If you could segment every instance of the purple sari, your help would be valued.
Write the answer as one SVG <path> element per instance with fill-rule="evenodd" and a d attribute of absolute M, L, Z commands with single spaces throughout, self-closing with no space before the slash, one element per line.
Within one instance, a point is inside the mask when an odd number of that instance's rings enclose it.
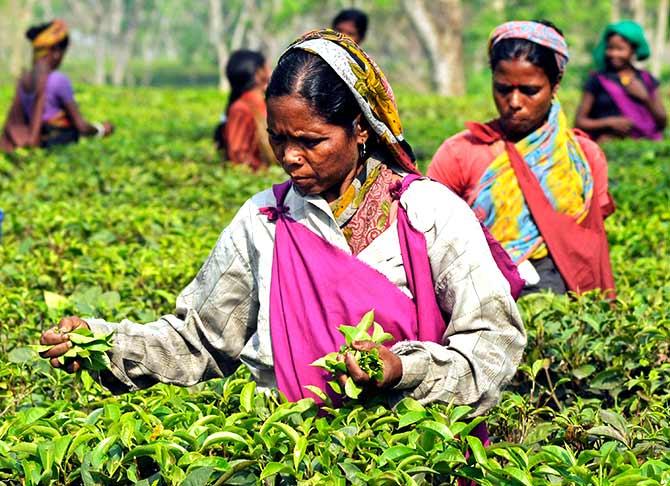
<path fill-rule="evenodd" d="M 658 129 L 656 121 L 648 109 L 631 97 L 620 83 L 607 77 L 603 74 L 598 74 L 597 78 L 604 90 L 608 93 L 623 116 L 629 119 L 633 124 L 631 131 L 630 136 L 637 139 L 642 138 L 653 140 L 661 140 L 663 136 L 662 131 Z M 649 73 L 645 71 L 640 71 L 643 82 L 651 97 L 656 97 L 656 88 Z"/>
<path fill-rule="evenodd" d="M 375 318 L 395 339 L 390 344 L 404 340 L 416 340 L 442 343 L 446 325 L 436 300 L 424 234 L 411 227 L 406 213 L 399 204 L 398 228 L 402 257 L 412 298 L 404 293 L 386 277 L 354 256 L 341 250 L 290 217 L 283 202 L 290 188 L 289 182 L 273 187 L 277 208 L 266 208 L 262 210 L 276 225 L 270 296 L 270 325 L 277 386 L 292 402 L 307 397 L 317 398 L 304 387 L 311 384 L 327 391 L 328 372 L 310 365 L 314 360 L 339 349 L 345 340 L 337 329 L 339 325 L 356 323 L 368 310 L 375 309 Z M 407 176 L 403 182 L 403 188 L 395 195 L 398 199 L 401 193 L 417 176 Z"/>
<path fill-rule="evenodd" d="M 310 363 L 328 353 L 338 350 L 345 340 L 336 328 L 341 324 L 357 323 L 369 309 L 374 309 L 376 321 L 395 338 L 391 344 L 403 340 L 415 340 L 442 343 L 446 325 L 436 298 L 425 237 L 423 233 L 413 228 L 402 204 L 398 204 L 397 223 L 401 254 L 409 289 L 414 298 L 405 294 L 386 277 L 354 256 L 341 250 L 290 217 L 284 202 L 291 185 L 289 181 L 273 187 L 277 206 L 260 209 L 276 226 L 270 295 L 270 326 L 277 386 L 292 402 L 306 397 L 319 398 L 306 389 L 306 385 L 313 385 L 327 391 L 328 373 L 320 368 L 312 367 Z M 483 227 L 493 257 L 510 285 L 515 299 L 524 284 L 510 258 Z M 392 192 L 393 199 L 398 200 L 411 183 L 421 177 L 409 174 Z M 486 445 L 490 443 L 486 423 L 482 422 L 470 432 Z"/>
<path fill-rule="evenodd" d="M 276 224 L 270 295 L 270 324 L 277 385 L 290 401 L 295 401 L 307 397 L 317 398 L 305 388 L 309 384 L 327 391 L 328 372 L 309 365 L 317 359 L 340 348 L 345 339 L 337 329 L 339 325 L 356 323 L 369 310 L 374 309 L 376 321 L 395 338 L 390 344 L 405 340 L 426 341 L 442 343 L 446 325 L 436 298 L 425 237 L 423 233 L 413 228 L 402 204 L 398 204 L 397 227 L 403 264 L 411 297 L 405 294 L 385 276 L 356 257 L 341 250 L 290 217 L 284 201 L 291 186 L 288 182 L 272 187 L 278 206 L 262 208 L 261 212 Z M 510 284 L 515 299 L 524 284 L 509 257 L 495 240 L 486 234 L 488 244 L 499 268 Z M 409 175 L 391 191 L 393 199 L 398 200 L 411 183 L 421 177 L 416 175 Z"/>

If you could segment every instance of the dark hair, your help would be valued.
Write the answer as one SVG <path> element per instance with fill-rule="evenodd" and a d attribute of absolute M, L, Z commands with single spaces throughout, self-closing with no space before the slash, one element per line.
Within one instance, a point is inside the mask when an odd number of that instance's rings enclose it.
<path fill-rule="evenodd" d="M 619 32 L 609 32 L 606 37 L 606 41 L 610 41 L 608 40 L 615 35 L 619 36 L 622 39 L 635 51 L 638 47 L 638 45 L 634 42 L 618 33 Z"/>
<path fill-rule="evenodd" d="M 368 26 L 368 16 L 363 11 L 356 9 L 346 9 L 339 12 L 332 22 L 332 28 L 335 29 L 337 25 L 343 22 L 352 21 L 356 27 L 360 37 L 360 42 L 365 38 Z"/>
<path fill-rule="evenodd" d="M 37 37 L 41 33 L 52 25 L 54 21 L 30 27 L 25 33 L 25 37 L 30 41 L 34 41 Z M 55 44 L 52 48 L 60 50 L 66 50 L 69 44 L 69 35 L 57 44 Z"/>
<path fill-rule="evenodd" d="M 255 75 L 257 71 L 265 65 L 265 57 L 260 52 L 248 50 L 238 50 L 232 53 L 226 66 L 226 75 L 231 86 L 231 90 L 226 108 L 227 113 L 230 106 L 246 92 L 253 88 L 255 84 Z"/>
<path fill-rule="evenodd" d="M 504 39 L 495 44 L 490 54 L 490 67 L 493 72 L 500 61 L 518 59 L 524 59 L 543 70 L 547 76 L 553 87 L 561 81 L 561 73 L 556 60 L 555 53 L 552 49 L 535 43 L 525 39 L 513 39 Z M 552 23 L 545 20 L 536 20 L 535 22 L 548 26 L 563 36 L 563 32 Z"/>
<path fill-rule="evenodd" d="M 354 131 L 353 122 L 361 110 L 354 96 L 346 84 L 332 68 L 320 56 L 301 49 L 291 49 L 281 57 L 272 74 L 266 93 L 266 99 L 295 94 L 305 99 L 312 109 L 326 122 L 342 127 L 351 135 Z"/>

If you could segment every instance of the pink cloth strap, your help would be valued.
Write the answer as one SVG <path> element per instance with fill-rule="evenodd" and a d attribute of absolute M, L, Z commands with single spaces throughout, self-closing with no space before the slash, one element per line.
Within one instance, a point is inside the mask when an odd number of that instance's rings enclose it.
<path fill-rule="evenodd" d="M 424 235 L 410 227 L 403 209 L 399 211 L 398 231 L 411 299 L 385 276 L 356 257 L 336 247 L 289 216 L 284 202 L 291 185 L 288 181 L 272 188 L 277 202 L 276 207 L 262 208 L 260 212 L 276 223 L 270 295 L 270 323 L 275 369 L 278 387 L 291 401 L 312 395 L 304 386 L 314 385 L 326 390 L 327 375 L 323 371 L 310 366 L 311 362 L 330 352 L 336 351 L 345 341 L 337 329 L 339 325 L 356 323 L 368 311 L 374 308 L 376 320 L 395 337 L 394 341 L 407 340 L 431 341 L 441 343 L 446 327 L 436 299 Z"/>
<path fill-rule="evenodd" d="M 356 323 L 368 310 L 375 309 L 375 318 L 394 338 L 390 345 L 403 340 L 429 341 L 443 344 L 446 325 L 435 294 L 424 234 L 411 227 L 405 210 L 399 205 L 397 230 L 408 284 L 412 297 L 405 294 L 384 275 L 352 255 L 335 246 L 289 216 L 284 202 L 290 188 L 289 181 L 273 187 L 277 207 L 260 210 L 276 224 L 270 295 L 270 326 L 275 374 L 278 387 L 292 402 L 308 396 L 320 401 L 305 387 L 310 384 L 330 393 L 326 382 L 331 377 L 324 371 L 309 364 L 327 353 L 337 351 L 345 340 L 337 329 L 339 325 Z M 393 187 L 398 198 L 418 176 L 408 176 L 399 187 Z M 484 425 L 475 431 L 484 443 L 489 439 Z M 337 398 L 331 392 L 331 396 L 337 404 Z"/>
<path fill-rule="evenodd" d="M 603 88 L 609 95 L 623 116 L 633 122 L 633 127 L 630 133 L 632 138 L 645 138 L 653 140 L 661 140 L 663 136 L 662 130 L 659 130 L 655 119 L 647 107 L 633 99 L 619 82 L 615 81 L 600 73 L 597 78 Z M 645 71 L 640 71 L 641 76 L 644 84 L 651 96 L 655 96 L 654 84 L 650 74 Z"/>

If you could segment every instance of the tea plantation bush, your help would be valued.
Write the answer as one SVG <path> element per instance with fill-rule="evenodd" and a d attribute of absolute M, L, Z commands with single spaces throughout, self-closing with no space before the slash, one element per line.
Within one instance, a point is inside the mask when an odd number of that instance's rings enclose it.
<path fill-rule="evenodd" d="M 260 176 L 235 168 L 221 167 L 212 151 L 208 135 L 223 103 L 216 91 L 197 91 L 84 89 L 78 99 L 91 119 L 114 119 L 119 132 L 112 138 L 48 152 L 33 151 L 0 158 L 0 206 L 5 212 L 0 257 L 0 485 L 115 484 L 454 484 L 458 477 L 474 479 L 483 484 L 532 485 L 554 484 L 599 485 L 670 484 L 669 372 L 670 368 L 670 263 L 668 241 L 670 230 L 670 144 L 623 142 L 607 146 L 612 187 L 619 209 L 607 223 L 620 298 L 612 308 L 589 295 L 574 299 L 543 294 L 520 301 L 529 337 L 524 363 L 499 405 L 486 419 L 495 443 L 487 449 L 466 433 L 478 423 L 467 419 L 467 407 L 429 406 L 406 400 L 393 411 L 379 403 L 318 412 L 311 402 L 285 403 L 277 396 L 259 395 L 244 369 L 225 380 L 216 380 L 188 389 L 160 385 L 138 393 L 113 398 L 86 374 L 73 376 L 53 370 L 28 347 L 64 313 L 146 321 L 171 311 L 176 296 L 197 271 L 222 229 L 247 197 L 283 178 L 279 169 Z M 492 108 L 486 98 L 451 100 L 399 94 L 408 137 L 425 163 L 444 136 L 459 130 L 465 118 L 485 118 Z M 5 112 L 10 92 L 0 91 L 0 112 Z"/>

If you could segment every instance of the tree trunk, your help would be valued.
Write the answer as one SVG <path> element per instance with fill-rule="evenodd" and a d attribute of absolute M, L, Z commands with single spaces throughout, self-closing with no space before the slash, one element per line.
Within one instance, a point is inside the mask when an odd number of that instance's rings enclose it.
<path fill-rule="evenodd" d="M 31 21 L 34 4 L 34 0 L 23 1 L 15 0 L 11 0 L 10 5 L 11 19 L 8 26 L 12 29 L 9 33 L 11 37 L 9 71 L 14 78 L 18 78 L 26 62 L 27 46 L 28 44 L 24 36 L 24 32 Z"/>
<path fill-rule="evenodd" d="M 53 5 L 51 0 L 41 0 L 40 5 L 41 8 L 43 12 L 43 17 L 46 19 L 51 19 L 56 17 L 54 13 Z"/>
<path fill-rule="evenodd" d="M 430 62 L 433 86 L 437 93 L 448 96 L 459 96 L 465 94 L 465 87 L 462 38 L 463 24 L 463 14 L 461 0 L 431 0 L 429 4 L 422 0 L 403 0 L 403 5 Z"/>
<path fill-rule="evenodd" d="M 240 7 L 240 11 L 236 18 L 236 21 L 232 21 L 234 28 L 231 24 L 227 30 L 232 31 L 232 35 L 230 37 L 230 52 L 241 48 L 245 44 L 244 41 L 248 30 L 247 25 L 249 21 L 249 16 L 250 12 L 254 12 L 254 17 L 259 17 L 261 16 L 260 12 L 256 10 L 253 0 L 245 0 Z M 251 45 L 247 42 L 248 48 L 257 48 L 257 45 Z"/>
<path fill-rule="evenodd" d="M 274 2 L 269 2 L 262 0 L 246 0 L 242 10 L 256 12 L 251 16 L 247 33 L 248 44 L 250 48 L 258 50 L 267 54 L 268 46 L 268 39 L 275 36 L 264 35 L 268 30 L 268 24 L 275 10 L 275 6 Z"/>
<path fill-rule="evenodd" d="M 621 4 L 620 0 L 611 0 L 611 9 L 610 18 L 611 22 L 616 22 L 620 20 L 621 18 Z"/>
<path fill-rule="evenodd" d="M 645 27 L 646 18 L 645 5 L 645 0 L 632 0 L 632 4 L 633 14 L 634 20 L 638 23 L 643 27 Z"/>
<path fill-rule="evenodd" d="M 112 74 L 112 84 L 115 86 L 121 86 L 126 78 L 127 74 L 127 69 L 133 48 L 136 35 L 138 30 L 139 18 L 143 2 L 140 0 L 134 0 L 131 4 L 130 10 L 125 10 L 123 4 L 123 0 L 118 0 L 120 11 L 121 9 L 121 22 L 126 18 L 126 28 L 121 32 L 118 31 L 116 42 L 117 47 L 114 60 L 114 64 Z"/>
<path fill-rule="evenodd" d="M 95 58 L 95 65 L 92 77 L 88 81 L 98 85 L 106 84 L 106 66 L 109 25 L 107 21 L 106 14 L 108 10 L 108 2 L 104 2 L 100 0 L 90 0 L 86 1 L 78 0 L 67 0 L 64 5 L 68 12 L 68 19 L 72 25 L 76 25 L 77 30 L 87 36 L 91 36 L 94 40 L 93 50 Z M 46 4 L 49 0 L 44 0 Z"/>
<path fill-rule="evenodd" d="M 219 89 L 223 91 L 227 89 L 228 84 L 225 75 L 225 68 L 229 54 L 226 44 L 223 29 L 223 19 L 222 4 L 221 0 L 209 0 L 209 39 L 216 51 L 219 73 Z"/>
<path fill-rule="evenodd" d="M 95 66 L 93 84 L 100 86 L 105 84 L 107 76 L 106 71 L 106 59 L 107 55 L 106 50 L 106 46 L 107 40 L 102 31 L 96 35 L 95 48 L 94 47 L 95 56 Z"/>
<path fill-rule="evenodd" d="M 668 0 L 659 0 L 656 19 L 657 21 L 654 38 L 651 61 L 651 71 L 654 76 L 660 77 L 661 73 L 664 52 L 664 48 L 666 43 L 667 32 L 669 3 Z"/>

